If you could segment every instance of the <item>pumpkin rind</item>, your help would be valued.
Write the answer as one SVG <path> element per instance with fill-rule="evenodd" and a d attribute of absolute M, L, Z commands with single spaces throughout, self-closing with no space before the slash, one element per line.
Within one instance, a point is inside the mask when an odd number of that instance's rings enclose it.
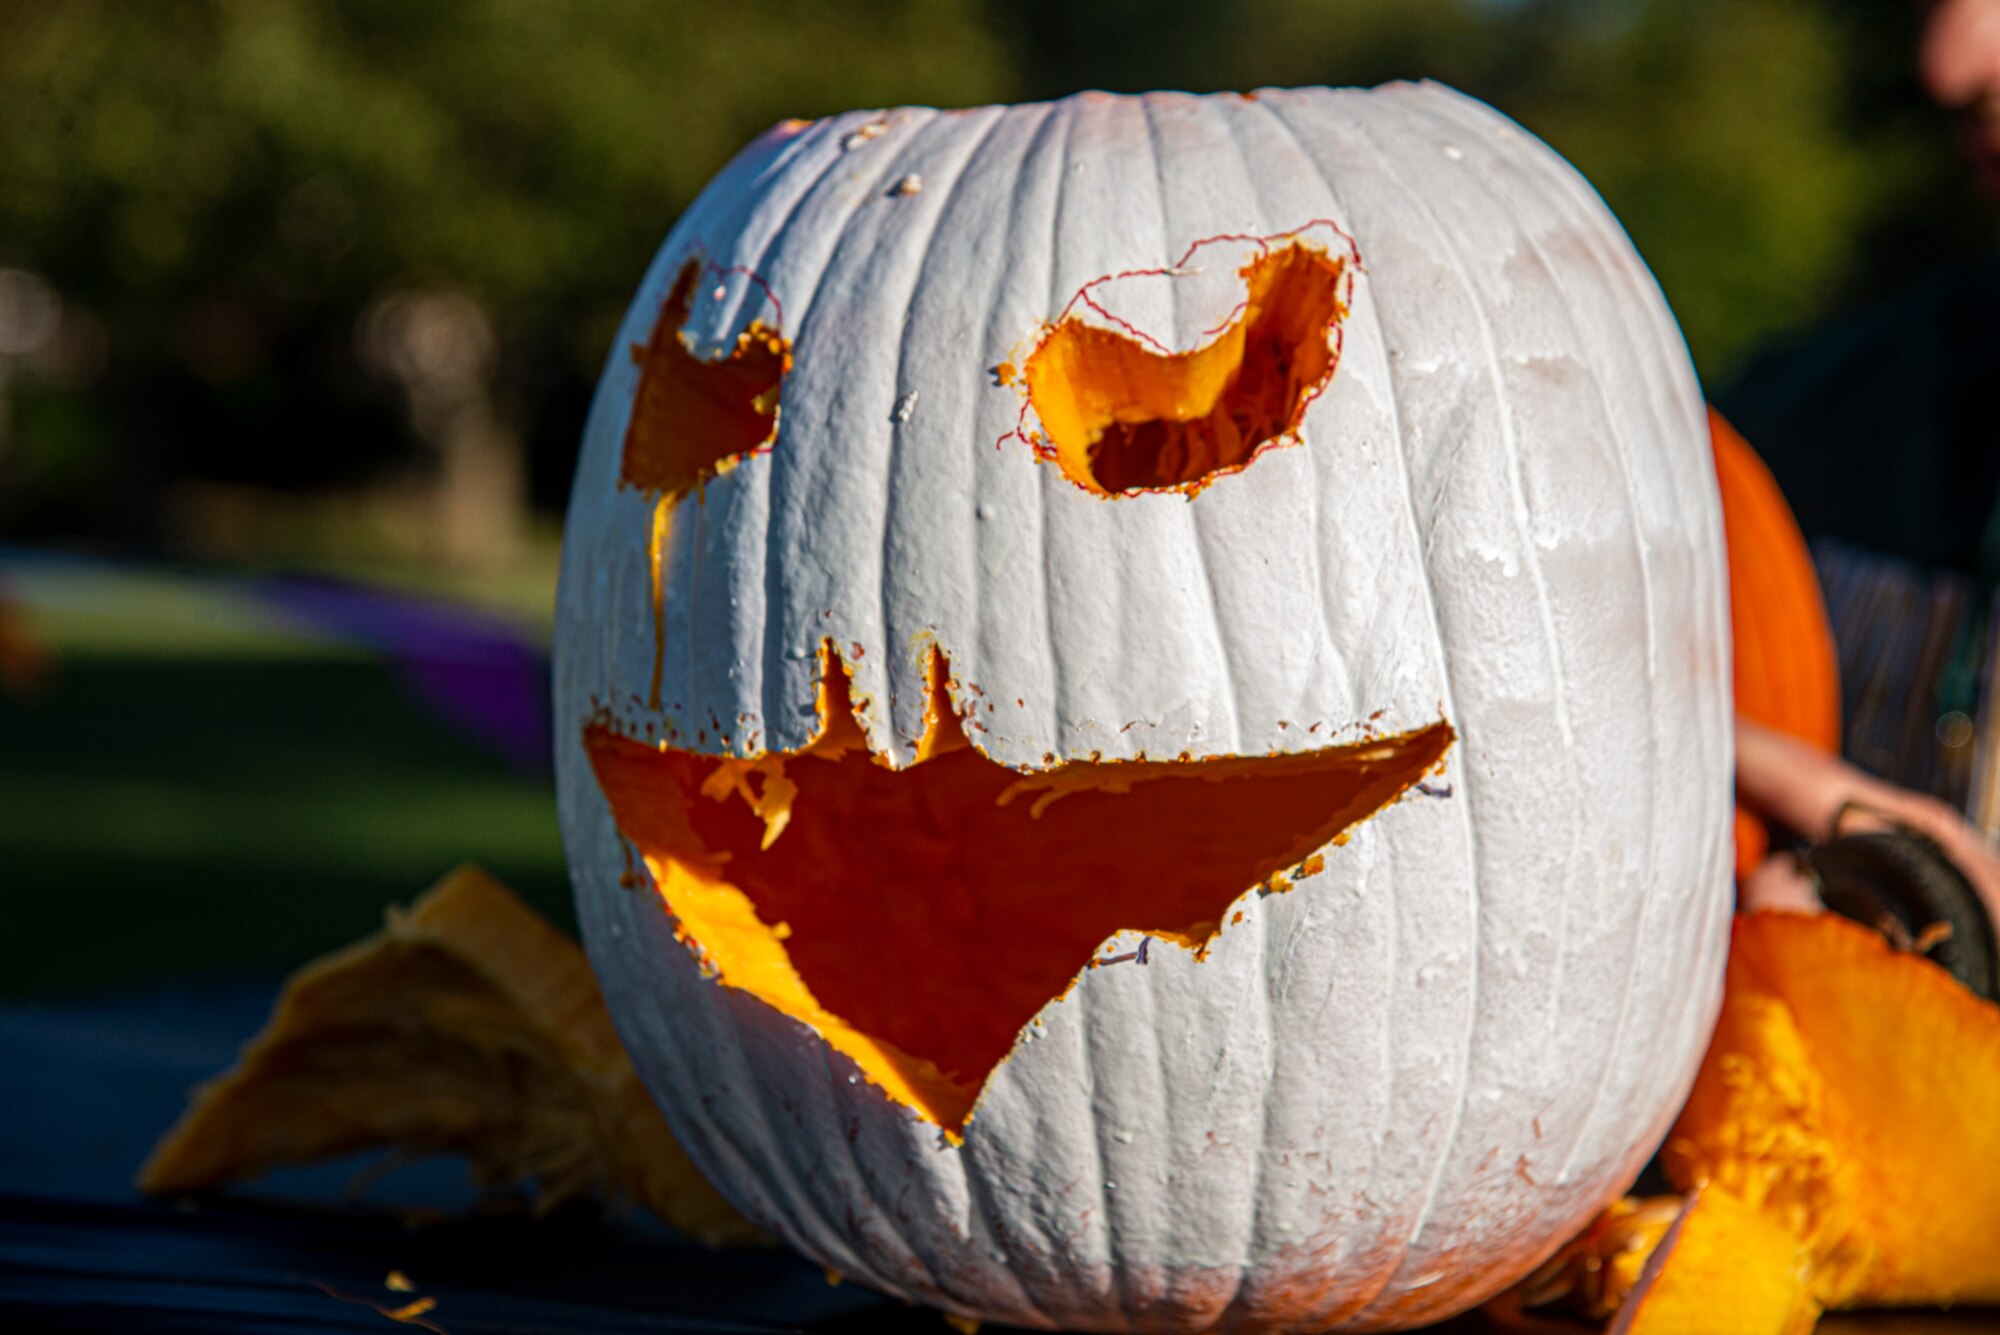
<path fill-rule="evenodd" d="M 781 127 L 743 151 L 680 220 L 641 287 L 598 389 L 571 507 L 556 636 L 561 814 L 588 946 L 624 1041 L 690 1154 L 755 1221 L 851 1278 L 949 1310 L 1001 1321 L 1100 1329 L 1393 1328 L 1471 1306 L 1531 1269 L 1631 1180 L 1686 1090 L 1715 1012 L 1727 916 L 1730 740 L 1722 544 L 1702 407 L 1682 343 L 1650 276 L 1588 185 L 1516 125 L 1435 85 L 1210 97 L 1084 95 L 1054 104 L 945 113 L 913 108 Z M 851 670 L 859 723 L 885 764 L 910 766 L 924 731 L 933 650 L 975 746 L 1005 766 L 1286 753 L 1448 721 L 1460 736 L 1431 797 L 1407 797 L 1354 828 L 1290 894 L 1246 895 L 1201 959 L 1179 948 L 1079 974 L 986 1081 L 961 1145 L 882 1092 L 803 1024 L 704 975 L 650 889 L 622 887 L 629 861 L 582 746 L 589 723 L 712 755 L 800 751 L 813 737 L 820 647 L 830 640 Z M 1167 268 L 1204 238 L 1280 238 L 1319 222 L 1352 239 L 1361 262 L 1334 372 L 1288 443 L 1188 494 L 1095 495 L 1036 458 L 1013 366 L 1080 290 L 1110 274 Z M 683 340 L 712 359 L 759 321 L 790 347 L 771 446 L 671 500 L 618 484 L 638 365 L 668 290 L 691 261 L 705 265 Z M 1175 350 L 1194 347 L 1227 311 L 1168 280 L 1134 290 L 1120 314 Z"/>
<path fill-rule="evenodd" d="M 758 1237 L 703 1180 L 662 1124 L 621 1048 L 581 949 L 490 876 L 468 864 L 452 871 L 405 910 L 390 908 L 382 931 L 300 968 L 288 978 L 270 1018 L 229 1070 L 195 1090 L 184 1114 L 153 1150 L 135 1182 L 144 1193 L 168 1197 L 208 1190 L 277 1168 L 385 1148 L 410 1157 L 462 1154 L 486 1189 L 531 1189 L 538 1212 L 582 1195 L 631 1200 L 679 1231 L 717 1245 L 750 1243 Z"/>

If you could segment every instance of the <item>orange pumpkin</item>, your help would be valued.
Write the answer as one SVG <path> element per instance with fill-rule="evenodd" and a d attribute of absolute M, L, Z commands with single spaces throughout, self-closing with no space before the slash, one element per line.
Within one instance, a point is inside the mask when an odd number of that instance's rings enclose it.
<path fill-rule="evenodd" d="M 1733 684 L 1736 714 L 1834 753 L 1840 745 L 1840 701 L 1836 652 L 1814 565 L 1799 526 L 1769 471 L 1740 434 L 1719 413 L 1709 409 L 1711 436 L 1723 513 L 1734 649 Z M 1769 842 L 1763 823 L 1739 806 L 1736 817 L 1736 866 L 1739 879 L 1761 862 Z"/>

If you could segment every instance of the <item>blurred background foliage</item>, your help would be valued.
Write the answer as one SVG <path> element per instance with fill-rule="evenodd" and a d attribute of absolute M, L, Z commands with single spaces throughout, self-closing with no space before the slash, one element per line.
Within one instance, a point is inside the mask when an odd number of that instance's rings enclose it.
<path fill-rule="evenodd" d="M 785 114 L 896 100 L 988 99 L 1009 91 L 1003 54 L 968 5 L 925 0 L 843 7 L 806 3 L 714 3 L 359 0 L 337 4 L 218 0 L 32 0 L 0 6 L 0 263 L 44 279 L 63 302 L 63 320 L 38 351 L 49 374 L 17 376 L 14 428 L 0 468 L 0 519 L 35 533 L 78 533 L 174 545 L 174 483 L 201 478 L 292 490 L 344 486 L 444 468 L 447 448 L 412 420 L 409 378 L 369 321 L 402 296 L 450 300 L 430 343 L 416 331 L 417 361 L 474 354 L 500 430 L 527 451 L 527 495 L 549 509 L 562 499 L 585 402 L 625 297 L 674 215 L 742 142 Z"/>
<path fill-rule="evenodd" d="M 342 0 L 183 0 L 14 0 L 0 8 L 0 265 L 45 286 L 0 293 L 0 357 L 10 361 L 11 412 L 0 454 L 0 526 L 13 533 L 196 548 L 246 508 L 186 480 L 296 491 L 425 478 L 449 470 L 449 430 L 426 429 L 409 363 L 458 353 L 491 401 L 486 428 L 522 474 L 506 483 L 544 515 L 560 508 L 589 391 L 628 291 L 677 212 L 738 146 L 775 120 L 867 105 L 1041 98 L 1089 87 L 1210 89 L 1435 76 L 1495 103 L 1571 157 L 1603 191 L 1659 274 L 1706 376 L 1725 377 L 1757 339 L 1886 288 L 1939 251 L 1984 242 L 1986 220 L 1908 71 L 1915 6 L 1866 0 L 884 0 L 863 5 L 796 0 Z"/>
<path fill-rule="evenodd" d="M 589 396 L 628 294 L 677 213 L 736 148 L 778 119 L 877 105 L 1035 99 L 1092 87 L 1218 89 L 1434 76 L 1494 103 L 1566 153 L 1601 189 L 1659 275 L 1705 376 L 1718 385 L 1767 337 L 1885 293 L 1944 256 L 1992 245 L 1990 216 L 1910 73 L 1917 5 L 1880 0 L 674 0 L 0 0 L 0 689 L 0 891 L 11 890 L 0 992 L 293 962 L 352 937 L 458 858 L 485 860 L 558 917 L 566 902 L 539 702 L 559 517 Z M 274 569 L 396 587 L 406 602 L 329 603 L 323 589 L 268 581 Z M 484 733 L 448 706 L 491 696 Z M 81 566 L 51 547 L 120 557 Z"/>

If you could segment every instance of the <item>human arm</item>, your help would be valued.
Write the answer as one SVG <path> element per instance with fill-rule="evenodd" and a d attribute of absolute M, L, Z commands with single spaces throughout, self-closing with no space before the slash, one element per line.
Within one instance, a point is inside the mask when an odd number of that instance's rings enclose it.
<path fill-rule="evenodd" d="M 1902 825 L 1931 838 L 1966 876 L 1996 923 L 2000 923 L 2000 851 L 1948 804 L 1934 797 L 1893 785 L 1798 740 L 1739 716 L 1736 723 L 1736 793 L 1740 803 L 1769 821 L 1817 839 L 1863 829 Z M 1791 859 L 1782 855 L 1768 859 L 1742 884 L 1743 907 L 1817 909 L 1817 899 Z"/>

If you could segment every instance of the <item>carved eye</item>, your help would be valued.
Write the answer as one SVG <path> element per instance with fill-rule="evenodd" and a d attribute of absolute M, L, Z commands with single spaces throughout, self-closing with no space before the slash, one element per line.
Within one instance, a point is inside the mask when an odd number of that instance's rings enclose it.
<path fill-rule="evenodd" d="M 1023 375 L 1028 401 L 1044 432 L 1036 448 L 1071 480 L 1100 495 L 1119 496 L 1166 489 L 1196 493 L 1220 476 L 1240 470 L 1269 448 L 1288 443 L 1310 402 L 1330 381 L 1338 359 L 1338 326 L 1346 315 L 1354 262 L 1295 239 L 1261 254 L 1242 268 L 1243 300 L 1204 344 L 1178 353 L 1114 319 L 1109 326 L 1086 317 L 1107 315 L 1096 283 L 1081 290 L 1068 313 L 1049 328 L 1026 360 Z"/>
<path fill-rule="evenodd" d="M 696 260 L 683 268 L 663 305 L 649 342 L 631 349 L 641 377 L 624 443 L 621 482 L 672 499 L 729 470 L 746 457 L 768 447 L 776 437 L 781 380 L 792 364 L 791 344 L 760 317 L 748 326 L 719 360 L 696 356 L 684 331 L 702 280 L 719 276 Z"/>

